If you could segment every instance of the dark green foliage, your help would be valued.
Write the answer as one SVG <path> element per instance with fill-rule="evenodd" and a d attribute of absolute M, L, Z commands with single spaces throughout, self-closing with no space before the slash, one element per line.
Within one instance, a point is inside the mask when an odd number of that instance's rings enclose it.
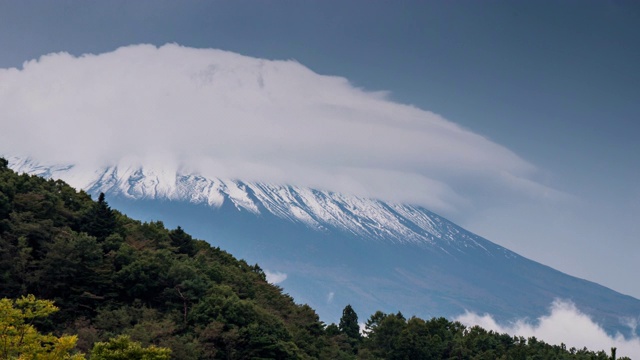
<path fill-rule="evenodd" d="M 144 347 L 152 345 L 171 348 L 172 359 L 534 359 L 608 359 L 607 354 L 548 345 L 534 338 L 526 339 L 495 333 L 476 327 L 471 328 L 440 318 L 425 321 L 415 317 L 408 320 L 400 313 L 388 314 L 377 312 L 366 321 L 366 337 L 360 335 L 357 315 L 350 305 L 345 306 L 339 325 L 324 326 L 313 309 L 306 305 L 298 305 L 278 287 L 267 283 L 262 269 L 257 265 L 251 265 L 206 242 L 194 239 L 180 228 L 168 231 L 161 222 L 142 223 L 131 219 L 110 208 L 103 193 L 95 203 L 84 191 L 77 192 L 63 182 L 16 174 L 7 167 L 8 162 L 0 157 L 0 297 L 15 298 L 28 294 L 44 299 L 54 300 L 60 311 L 37 326 L 46 332 L 79 334 L 78 348 L 88 354 L 94 344 L 123 334 Z"/>
<path fill-rule="evenodd" d="M 338 326 L 341 334 L 345 336 L 347 342 L 351 348 L 351 352 L 356 353 L 358 348 L 358 344 L 361 338 L 357 314 L 349 303 L 343 310 L 342 316 Z"/>
<path fill-rule="evenodd" d="M 103 193 L 95 203 L 85 192 L 77 192 L 62 182 L 15 174 L 3 159 L 0 165 L 0 297 L 16 298 L 25 294 L 33 294 L 40 298 L 54 300 L 61 310 L 46 323 L 41 324 L 44 331 L 78 333 L 80 350 L 89 352 L 94 342 L 107 340 L 118 335 L 128 335 L 143 346 L 156 345 L 172 348 L 172 358 L 188 359 L 211 358 L 257 358 L 290 359 L 319 358 L 320 349 L 332 346 L 324 337 L 324 328 L 314 310 L 305 305 L 296 305 L 291 297 L 282 293 L 282 289 L 266 282 L 264 272 L 256 265 L 252 266 L 205 242 L 194 239 L 180 228 L 168 231 L 161 222 L 142 223 L 132 220 L 110 208 Z"/>
<path fill-rule="evenodd" d="M 105 200 L 105 194 L 100 192 L 98 202 L 94 203 L 83 219 L 80 228 L 82 231 L 86 232 L 90 235 L 95 236 L 98 240 L 103 241 L 106 237 L 115 232 L 116 226 L 116 218 L 114 213 Z"/>
<path fill-rule="evenodd" d="M 177 228 L 169 232 L 169 236 L 172 246 L 175 247 L 178 252 L 184 254 L 191 256 L 195 255 L 197 252 L 196 244 L 191 236 L 185 232 L 183 230 L 179 225 Z"/>
<path fill-rule="evenodd" d="M 340 331 L 345 334 L 348 338 L 359 340 L 360 336 L 358 320 L 358 316 L 351 306 L 352 305 L 347 305 L 343 310 L 342 316 L 340 320 L 339 327 Z"/>
<path fill-rule="evenodd" d="M 426 321 L 419 318 L 413 317 L 407 321 L 401 314 L 385 314 L 377 311 L 366 323 L 366 330 L 367 336 L 362 343 L 358 355 L 358 359 L 523 359 L 598 359 L 607 360 L 616 356 L 613 350 L 611 358 L 604 351 L 594 352 L 587 350 L 566 349 L 564 345 L 559 346 L 547 344 L 533 337 L 527 339 L 485 330 L 477 326 L 468 328 L 458 322 L 452 322 L 444 318 L 436 318 Z"/>

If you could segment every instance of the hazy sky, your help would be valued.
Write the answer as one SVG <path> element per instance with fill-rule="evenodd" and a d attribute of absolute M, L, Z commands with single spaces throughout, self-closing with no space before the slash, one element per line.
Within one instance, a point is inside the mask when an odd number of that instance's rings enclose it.
<path fill-rule="evenodd" d="M 416 201 L 431 204 L 447 217 L 474 232 L 544 264 L 640 298 L 640 220 L 640 5 L 631 1 L 494 1 L 398 2 L 368 1 L 135 1 L 0 1 L 0 69 L 0 132 L 29 131 L 56 134 L 57 123 L 37 123 L 34 113 L 75 127 L 72 115 L 89 116 L 86 108 L 73 108 L 71 93 L 84 100 L 107 99 L 94 105 L 107 106 L 135 94 L 133 105 L 119 109 L 107 108 L 93 126 L 74 128 L 80 134 L 98 128 L 108 132 L 118 115 L 144 114 L 143 118 L 192 115 L 174 126 L 181 136 L 189 136 L 179 124 L 195 126 L 216 106 L 194 108 L 198 96 L 213 96 L 181 81 L 185 69 L 191 74 L 213 50 L 197 51 L 190 48 L 227 50 L 219 64 L 229 77 L 221 84 L 229 84 L 243 73 L 265 74 L 263 90 L 276 83 L 280 85 L 273 94 L 280 96 L 265 112 L 220 104 L 233 116 L 261 113 L 266 121 L 279 121 L 286 96 L 299 93 L 297 113 L 307 119 L 309 128 L 288 119 L 287 129 L 324 131 L 320 137 L 308 132 L 312 147 L 291 142 L 266 161 L 271 178 L 310 182 L 311 175 L 341 174 L 339 189 L 369 187 L 360 191 L 393 198 L 393 185 L 409 184 L 408 189 L 427 189 L 415 195 Z M 152 115 L 135 106 L 157 102 L 174 79 L 181 91 Z M 261 163 L 250 155 L 292 137 L 278 138 L 274 136 L 241 158 L 247 163 Z M 302 149 L 287 162 L 299 165 L 289 174 L 273 158 Z M 70 92 L 45 87 L 55 83 L 57 76 L 73 85 Z M 268 95 L 255 89 L 253 100 L 266 102 Z M 69 53 L 47 56 L 23 68 L 23 62 L 56 52 Z M 196 152 L 204 158 L 214 148 L 200 146 Z M 322 116 L 331 116 L 334 121 L 318 129 Z M 229 169 L 232 157 L 226 156 L 220 168 Z M 118 47 L 148 43 L 157 47 L 133 46 L 114 52 Z M 241 85 L 235 95 L 254 91 Z M 336 148 L 333 158 L 320 150 Z M 122 94 L 112 92 L 121 85 L 128 87 Z M 332 126 L 349 137 L 331 134 Z M 383 178 L 377 185 L 362 179 Z M 86 53 L 105 55 L 76 58 Z M 3 150 L 11 142 L 5 136 Z"/>

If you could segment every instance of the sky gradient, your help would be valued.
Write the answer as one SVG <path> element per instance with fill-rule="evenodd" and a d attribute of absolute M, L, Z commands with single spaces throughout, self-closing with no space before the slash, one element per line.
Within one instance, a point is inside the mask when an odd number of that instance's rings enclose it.
<path fill-rule="evenodd" d="M 512 152 L 537 170 L 526 174 L 528 180 L 568 196 L 561 201 L 540 196 L 496 196 L 497 190 L 488 185 L 475 186 L 473 177 L 459 194 L 470 201 L 443 214 L 462 226 L 523 255 L 573 275 L 594 281 L 629 295 L 640 297 L 640 285 L 635 278 L 640 271 L 640 147 L 638 139 L 640 132 L 640 5 L 629 1 L 450 2 L 322 1 L 214 1 L 210 2 L 116 1 L 87 3 L 71 1 L 0 1 L 0 68 L 21 67 L 24 62 L 54 52 L 67 52 L 73 55 L 108 53 L 122 46 L 145 43 L 160 46 L 173 42 L 185 47 L 223 49 L 255 58 L 294 60 L 317 74 L 345 77 L 355 89 L 389 92 L 386 99 L 414 106 L 437 115 Z"/>

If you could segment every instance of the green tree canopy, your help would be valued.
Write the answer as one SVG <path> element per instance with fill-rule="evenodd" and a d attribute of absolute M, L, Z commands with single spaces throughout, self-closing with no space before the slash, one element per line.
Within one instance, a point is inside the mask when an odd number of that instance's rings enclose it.
<path fill-rule="evenodd" d="M 258 265 L 251 265 L 204 241 L 194 239 L 182 229 L 167 230 L 160 221 L 145 223 L 131 219 L 109 207 L 103 194 L 95 203 L 87 193 L 74 190 L 62 181 L 48 180 L 26 174 L 18 175 L 7 167 L 7 161 L 0 158 L 0 298 L 5 298 L 0 303 L 0 359 L 79 359 L 82 355 L 73 355 L 74 346 L 97 359 L 115 359 L 117 348 L 128 354 L 126 358 L 167 359 L 169 347 L 172 358 L 181 360 L 266 358 L 273 359 L 516 359 L 610 359 L 605 352 L 573 349 L 547 344 L 534 338 L 527 339 L 464 326 L 443 318 L 436 318 L 426 321 L 413 317 L 408 320 L 401 314 L 376 313 L 367 321 L 364 339 L 360 334 L 357 314 L 350 305 L 344 308 L 339 324 L 325 327 L 313 309 L 306 305 L 299 305 L 279 287 L 266 282 L 264 273 Z M 33 294 L 38 298 L 54 300 L 60 311 L 56 312 L 52 302 L 38 301 L 25 294 Z M 57 336 L 70 333 L 76 336 Z"/>
<path fill-rule="evenodd" d="M 50 334 L 41 334 L 32 324 L 33 320 L 46 317 L 59 310 L 49 300 L 38 300 L 32 295 L 28 295 L 15 300 L 4 298 L 0 300 L 0 359 L 38 360 L 75 360 L 84 359 L 83 354 L 71 354 L 77 342 L 77 336 L 65 336 L 57 337 Z"/>
<path fill-rule="evenodd" d="M 339 323 L 339 327 L 340 331 L 349 337 L 349 338 L 359 340 L 361 336 L 358 321 L 358 316 L 350 304 L 343 309 L 343 313 Z"/>
<path fill-rule="evenodd" d="M 138 342 L 132 341 L 128 335 L 122 335 L 105 342 L 96 342 L 91 353 L 90 360 L 169 360 L 171 352 L 168 348 L 157 347 L 153 345 L 145 348 Z"/>

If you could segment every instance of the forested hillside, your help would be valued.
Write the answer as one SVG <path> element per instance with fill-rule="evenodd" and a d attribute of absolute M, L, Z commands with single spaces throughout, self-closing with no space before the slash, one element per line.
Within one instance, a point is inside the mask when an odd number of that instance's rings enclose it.
<path fill-rule="evenodd" d="M 123 334 L 145 346 L 154 345 L 171 349 L 171 358 L 180 359 L 520 359 L 534 358 L 549 359 L 610 359 L 604 351 L 595 352 L 548 345 L 541 341 L 485 331 L 479 327 L 467 328 L 459 323 L 440 318 L 428 320 L 378 312 L 366 319 L 366 335 L 362 336 L 358 330 L 358 317 L 352 306 L 346 306 L 340 324 L 325 326 L 310 306 L 298 304 L 279 287 L 268 283 L 259 265 L 251 265 L 204 241 L 194 239 L 180 228 L 169 230 L 160 222 L 140 223 L 110 208 L 102 194 L 97 201 L 61 182 L 13 172 L 7 166 L 7 160 L 0 159 L 0 298 L 16 299 L 28 294 L 53 301 L 60 310 L 34 324 L 42 333 L 78 334 L 77 350 L 89 354 L 96 342 L 104 342 Z"/>

